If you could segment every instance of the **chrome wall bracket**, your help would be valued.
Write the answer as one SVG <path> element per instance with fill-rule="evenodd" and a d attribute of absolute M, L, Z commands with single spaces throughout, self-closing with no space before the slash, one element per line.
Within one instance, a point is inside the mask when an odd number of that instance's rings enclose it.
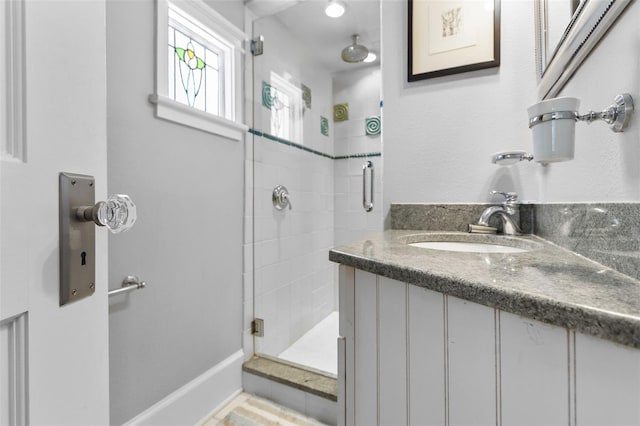
<path fill-rule="evenodd" d="M 531 161 L 534 159 L 533 155 L 527 153 L 523 151 L 507 151 L 503 152 L 496 153 L 491 156 L 491 160 L 493 164 L 504 165 L 511 165 L 517 163 L 521 161 Z"/>
<path fill-rule="evenodd" d="M 121 288 L 110 290 L 108 293 L 109 296 L 113 296 L 118 294 L 127 293 L 135 290 L 142 289 L 146 288 L 146 282 L 142 281 L 135 275 L 129 275 L 123 280 Z"/>
<path fill-rule="evenodd" d="M 632 113 L 634 109 L 634 105 L 633 100 L 630 94 L 625 93 L 617 95 L 614 99 L 614 102 L 601 112 L 590 111 L 583 115 L 577 115 L 577 120 L 589 122 L 597 120 L 602 120 L 609 124 L 611 129 L 615 132 L 622 132 L 628 127 Z"/>
<path fill-rule="evenodd" d="M 590 111 L 582 115 L 575 111 L 555 111 L 531 117 L 529 121 L 529 128 L 548 121 L 569 119 L 577 121 L 581 121 L 592 122 L 597 120 L 601 120 L 606 122 L 614 132 L 623 132 L 629 125 L 631 114 L 634 110 L 634 103 L 631 95 L 627 93 L 623 93 L 616 96 L 613 103 L 600 112 Z"/>

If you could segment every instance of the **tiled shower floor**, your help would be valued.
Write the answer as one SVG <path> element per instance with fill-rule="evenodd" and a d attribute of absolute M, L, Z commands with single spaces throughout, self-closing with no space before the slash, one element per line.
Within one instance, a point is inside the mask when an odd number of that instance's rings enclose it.
<path fill-rule="evenodd" d="M 335 375 L 337 375 L 337 338 L 339 334 L 338 321 L 338 312 L 333 312 L 290 346 L 278 355 L 279 358 L 294 363 L 303 365 Z"/>

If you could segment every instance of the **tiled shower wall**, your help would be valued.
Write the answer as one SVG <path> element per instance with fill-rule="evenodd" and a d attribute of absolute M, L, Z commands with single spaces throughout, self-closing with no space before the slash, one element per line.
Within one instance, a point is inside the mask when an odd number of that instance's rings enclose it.
<path fill-rule="evenodd" d="M 336 158 L 334 167 L 335 173 L 334 185 L 335 197 L 335 245 L 340 245 L 354 240 L 363 239 L 368 235 L 382 230 L 382 197 L 381 186 L 382 180 L 381 135 L 367 135 L 365 129 L 365 119 L 371 117 L 381 117 L 381 101 L 380 96 L 381 78 L 380 67 L 374 66 L 335 75 L 333 80 L 334 104 L 349 103 L 349 120 L 334 123 L 334 150 Z M 374 209 L 370 212 L 366 212 L 363 207 L 363 165 L 368 159 L 374 165 Z M 367 180 L 367 193 L 369 189 Z"/>
<path fill-rule="evenodd" d="M 334 182 L 335 200 L 335 226 L 334 233 L 336 246 L 356 240 L 364 239 L 368 235 L 382 231 L 382 212 L 381 205 L 382 197 L 381 190 L 382 164 L 381 157 L 337 159 L 334 166 L 335 174 Z M 368 160 L 374 164 L 374 209 L 370 212 L 366 212 L 363 207 L 363 163 Z M 369 183 L 367 175 L 367 192 Z M 369 193 L 366 198 L 369 200 Z"/>
<path fill-rule="evenodd" d="M 293 146 L 259 134 L 254 136 L 253 155 L 254 161 L 247 160 L 247 182 L 255 185 L 253 199 L 247 199 L 247 206 L 252 205 L 252 216 L 248 216 L 246 235 L 253 235 L 255 243 L 252 248 L 249 240 L 245 248 L 245 294 L 254 298 L 245 297 L 245 338 L 250 339 L 249 329 L 254 303 L 256 315 L 265 320 L 265 337 L 256 339 L 254 351 L 276 356 L 331 312 L 337 309 L 337 289 L 336 266 L 328 261 L 327 254 L 330 248 L 382 230 L 381 187 L 382 180 L 381 135 L 365 135 L 365 118 L 380 116 L 379 69 L 375 67 L 334 77 L 334 103 L 349 102 L 350 119 L 343 122 L 330 122 L 330 136 L 336 142 L 323 145 L 324 137 L 313 134 L 305 137 L 305 147 Z M 374 164 L 374 208 L 370 213 L 363 210 L 363 164 L 368 160 Z M 280 211 L 274 209 L 271 199 L 273 188 L 278 185 L 285 185 L 289 191 L 293 208 Z M 314 92 L 314 102 L 323 103 L 332 99 L 318 99 L 323 94 Z M 256 281 L 252 294 L 248 285 L 251 279 Z M 262 123 L 268 123 L 260 106 Z M 252 217 L 254 221 L 253 227 L 249 221 Z M 310 146 L 314 152 L 304 149 Z"/>
<path fill-rule="evenodd" d="M 254 200 L 254 218 L 255 308 L 258 315 L 265 320 L 265 337 L 256 340 L 256 352 L 277 355 L 318 322 L 336 309 L 335 300 L 336 285 L 334 281 L 335 266 L 328 261 L 328 251 L 333 245 L 334 211 L 334 197 L 333 160 L 270 140 L 256 136 L 254 168 L 255 195 Z M 278 184 L 284 184 L 289 191 L 292 209 L 276 210 L 272 203 L 272 190 Z"/>

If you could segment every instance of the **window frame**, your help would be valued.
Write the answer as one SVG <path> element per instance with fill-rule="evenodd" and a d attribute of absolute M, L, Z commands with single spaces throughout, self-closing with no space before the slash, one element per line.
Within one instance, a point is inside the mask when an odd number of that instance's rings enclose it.
<path fill-rule="evenodd" d="M 156 92 L 148 98 L 155 106 L 155 117 L 181 124 L 237 141 L 241 140 L 248 130 L 248 126 L 242 123 L 243 109 L 243 98 L 242 84 L 243 80 L 242 67 L 244 53 L 243 44 L 247 38 L 245 34 L 217 12 L 200 0 L 177 1 L 171 0 L 157 0 L 156 55 L 155 72 Z M 215 115 L 184 104 L 169 97 L 168 53 L 169 13 L 170 7 L 181 15 L 213 35 L 213 36 L 229 46 L 230 52 L 224 64 L 225 82 L 223 90 L 225 108 L 224 115 Z"/>

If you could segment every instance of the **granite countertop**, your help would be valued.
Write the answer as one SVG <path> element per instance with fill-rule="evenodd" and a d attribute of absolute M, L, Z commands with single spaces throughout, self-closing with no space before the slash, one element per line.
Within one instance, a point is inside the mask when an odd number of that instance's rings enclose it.
<path fill-rule="evenodd" d="M 451 232 L 434 232 L 414 230 L 389 230 L 366 239 L 335 248 L 330 251 L 329 260 L 411 284 L 416 285 L 515 314 L 607 339 L 622 344 L 640 348 L 640 281 L 609 268 L 533 235 L 519 237 L 491 236 Z M 435 240 L 464 241 L 469 238 L 487 238 L 509 246 L 529 248 L 530 251 L 519 253 L 474 253 L 441 251 L 408 246 L 408 242 Z"/>

